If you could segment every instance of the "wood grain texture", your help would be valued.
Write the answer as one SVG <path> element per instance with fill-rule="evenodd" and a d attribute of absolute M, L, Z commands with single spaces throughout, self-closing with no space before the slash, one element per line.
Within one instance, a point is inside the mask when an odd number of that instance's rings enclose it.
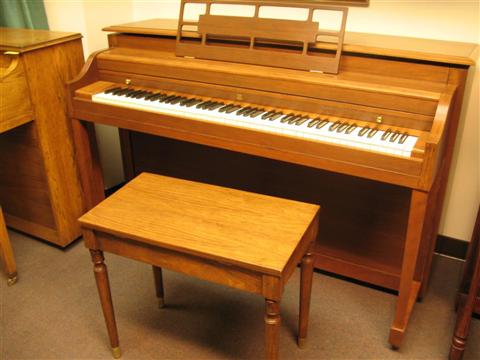
<path fill-rule="evenodd" d="M 54 45 L 81 38 L 81 34 L 77 33 L 52 31 L 46 30 L 19 29 L 15 28 L 7 28 L 1 27 L 0 30 L 2 37 L 0 43 L 0 51 L 5 52 L 3 51 L 25 52 Z"/>
<path fill-rule="evenodd" d="M 279 306 L 285 284 L 301 258 L 305 259 L 302 263 L 300 319 L 299 323 L 301 338 L 305 339 L 313 271 L 312 250 L 318 229 L 318 206 L 246 192 L 146 173 L 142 173 L 108 198 L 102 201 L 80 219 L 84 235 L 85 245 L 91 252 L 99 295 L 114 357 L 119 349 L 119 341 L 108 277 L 103 255 L 104 251 L 148 263 L 153 265 L 156 294 L 162 308 L 164 304 L 162 268 L 178 271 L 195 277 L 261 295 L 266 299 L 265 322 L 265 346 L 267 359 L 278 359 L 280 317 Z M 139 213 L 140 208 L 146 212 Z"/>
<path fill-rule="evenodd" d="M 47 174 L 47 180 L 50 192 L 50 200 L 55 219 L 57 231 L 62 245 L 68 244 L 80 235 L 80 230 L 76 219 L 82 212 L 82 203 L 76 165 L 74 157 L 70 123 L 66 113 L 67 112 L 65 84 L 67 80 L 74 77 L 81 68 L 83 64 L 82 48 L 80 39 L 23 54 L 26 72 L 29 79 L 30 95 L 35 106 L 35 123 L 39 138 L 40 147 Z"/>
<path fill-rule="evenodd" d="M 40 227 L 49 229 L 54 238 L 47 237 L 51 240 L 58 241 L 55 225 L 54 215 L 50 203 L 50 196 L 48 188 L 47 176 L 40 150 L 40 146 L 36 129 L 32 122 L 0 135 L 0 168 L 2 169 L 0 179 L 0 199 L 8 225 L 31 234 L 46 238 L 36 231 L 32 232 L 36 223 Z M 11 217 L 21 219 L 24 223 L 10 222 Z M 25 222 L 33 226 L 25 227 Z"/>
<path fill-rule="evenodd" d="M 319 268 L 399 291 L 395 320 L 391 329 L 391 344 L 399 347 L 417 298 L 424 294 L 430 271 L 433 243 L 438 226 L 463 94 L 467 67 L 473 63 L 470 56 L 476 45 L 410 39 L 376 35 L 352 37 L 337 76 L 252 65 L 173 57 L 176 32 L 157 31 L 153 22 L 108 29 L 124 33 L 109 35 L 110 49 L 96 56 L 95 71 L 90 71 L 90 81 L 80 80 L 73 85 L 73 112 L 79 119 L 119 126 L 124 133 L 124 161 L 128 166 L 129 176 L 146 170 L 299 200 L 322 204 L 322 225 L 315 251 L 314 265 Z M 281 138 L 239 130 L 233 127 L 206 126 L 182 117 L 173 118 L 90 103 L 87 85 L 97 86 L 94 81 L 123 84 L 127 78 L 138 88 L 149 88 L 258 105 L 375 124 L 377 116 L 381 114 L 385 122 L 379 126 L 398 126 L 420 135 L 420 140 L 411 158 L 402 163 L 391 157 L 378 157 L 338 146 L 329 148 L 285 137 Z M 265 275 L 262 284 L 264 293 L 275 301 L 280 299 L 283 284 L 275 277 Z M 218 164 L 233 164 L 227 174 L 218 170 Z M 163 137 L 154 142 L 147 134 Z M 146 29 L 151 36 L 138 36 Z M 153 159 L 151 154 L 161 154 Z"/>
<path fill-rule="evenodd" d="M 447 63 L 462 65 L 475 65 L 474 51 L 478 45 L 473 43 L 463 43 L 448 41 L 414 38 L 398 36 L 351 32 L 345 33 L 345 39 L 343 47 L 345 52 L 401 58 Z M 177 33 L 178 24 L 177 20 L 171 19 L 160 19 L 158 18 L 105 27 L 104 31 L 134 34 L 140 34 L 155 35 L 175 37 Z M 192 32 L 189 35 L 193 37 L 199 36 Z"/>
<path fill-rule="evenodd" d="M 33 120 L 33 112 L 32 105 L 30 101 L 28 85 L 22 62 L 18 55 L 0 55 L 0 92 L 1 96 L 0 107 L 0 133 L 2 133 Z"/>
<path fill-rule="evenodd" d="M 107 230 L 119 236 L 125 236 L 174 250 L 180 250 L 190 254 L 202 254 L 213 260 L 242 265 L 253 270 L 260 270 L 273 274 L 280 274 L 284 269 L 308 226 L 319 210 L 318 206 L 223 188 L 144 173 L 130 182 L 128 186 L 120 190 L 80 218 L 80 224 L 101 231 Z M 283 224 L 279 229 L 278 224 Z"/>

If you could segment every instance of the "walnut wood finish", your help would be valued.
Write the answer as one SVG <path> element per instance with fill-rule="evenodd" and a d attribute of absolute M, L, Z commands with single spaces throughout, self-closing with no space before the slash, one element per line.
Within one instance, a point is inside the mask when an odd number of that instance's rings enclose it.
<path fill-rule="evenodd" d="M 112 352 L 115 358 L 119 358 L 121 353 L 119 345 L 118 335 L 110 289 L 107 268 L 104 262 L 103 252 L 99 250 L 90 250 L 92 261 L 94 265 L 94 272 L 101 304 L 106 324 L 111 346 Z M 91 234 L 87 235 L 85 232 L 84 237 L 95 236 Z"/>
<path fill-rule="evenodd" d="M 39 30 L 13 29 L 2 29 L 2 38 L 0 42 L 0 51 L 14 51 L 12 55 L 0 55 L 2 68 L 2 81 L 0 85 L 2 92 L 0 131 L 11 130 L 0 135 L 0 199 L 8 226 L 62 246 L 66 246 L 80 235 L 80 229 L 76 220 L 82 212 L 82 203 L 81 194 L 71 137 L 71 125 L 67 117 L 65 82 L 79 72 L 83 64 L 83 56 L 80 34 L 51 32 Z M 29 122 L 22 127 L 17 126 Z"/>
<path fill-rule="evenodd" d="M 346 23 L 348 8 L 343 7 L 321 6 L 314 4 L 287 2 L 247 1 L 223 0 L 214 2 L 211 0 L 182 0 L 180 6 L 180 13 L 177 34 L 175 55 L 243 63 L 272 66 L 294 69 L 311 70 L 333 73 L 338 72 Z M 296 20 L 274 19 L 261 17 L 260 13 L 263 7 L 279 7 L 284 11 L 301 9 L 308 10 L 308 16 L 304 21 Z M 243 16 L 224 16 L 211 14 L 211 5 L 220 6 L 238 5 L 254 7 L 254 13 L 253 17 Z M 339 26 L 337 30 L 319 28 L 319 22 L 313 21 L 314 14 L 322 10 L 343 16 Z M 191 4 L 198 6 L 205 6 L 205 13 L 199 16 L 197 21 L 184 20 L 185 7 Z M 333 50 L 327 54 L 310 52 L 318 41 L 318 37 L 323 35 L 329 38 L 328 44 Z M 197 28 L 199 41 L 183 41 L 183 35 L 184 27 Z M 279 51 L 278 44 L 291 46 L 291 52 Z"/>
<path fill-rule="evenodd" d="M 265 321 L 266 359 L 278 359 L 278 338 L 280 321 L 279 306 L 284 287 L 299 262 L 302 261 L 299 344 L 306 338 L 313 268 L 310 250 L 316 238 L 318 229 L 318 205 L 309 204 L 151 174 L 142 173 L 117 192 L 82 216 L 79 220 L 84 230 L 85 245 L 91 251 L 98 288 L 112 349 L 118 349 L 119 345 L 106 269 L 103 260 L 103 251 L 142 261 L 153 265 L 156 293 L 162 306 L 164 293 L 161 267 L 264 296 L 266 303 Z"/>
<path fill-rule="evenodd" d="M 2 208 L 0 206 L 0 259 L 4 267 L 7 277 L 7 284 L 10 286 L 16 283 L 17 279 L 17 275 L 16 264 L 12 248 L 10 242 L 4 219 L 3 214 Z"/>
<path fill-rule="evenodd" d="M 463 277 L 460 285 L 456 324 L 450 350 L 449 359 L 452 360 L 462 359 L 464 351 L 466 347 L 472 314 L 479 309 L 480 285 L 480 207 L 479 207 L 472 237 L 467 254 L 467 259 L 465 264 Z"/>
<path fill-rule="evenodd" d="M 398 291 L 399 295 L 395 317 L 391 330 L 391 345 L 399 347 L 416 299 L 426 294 L 435 237 L 438 229 L 462 102 L 468 66 L 473 64 L 471 57 L 474 45 L 373 35 L 348 34 L 338 75 L 329 75 L 295 70 L 198 59 L 174 57 L 176 32 L 158 26 L 159 22 L 155 20 L 106 28 L 120 33 L 109 35 L 110 49 L 93 55 L 81 77 L 70 84 L 72 111 L 80 130 L 95 122 L 118 126 L 121 130 L 124 163 L 128 179 L 145 170 L 188 179 L 315 203 L 322 204 L 322 227 L 314 251 L 314 267 Z M 113 84 L 123 84 L 127 78 L 134 87 L 149 88 L 284 109 L 371 124 L 381 115 L 383 126 L 405 129 L 421 138 L 410 158 L 400 158 L 338 146 L 333 146 L 211 124 L 207 125 L 181 117 L 175 118 L 92 103 L 91 95 Z M 93 187 L 97 172 L 87 168 L 98 161 L 95 157 L 81 169 L 86 186 Z M 97 204 L 99 196 L 86 192 L 87 202 Z M 79 154 L 89 153 L 88 149 L 79 148 Z"/>

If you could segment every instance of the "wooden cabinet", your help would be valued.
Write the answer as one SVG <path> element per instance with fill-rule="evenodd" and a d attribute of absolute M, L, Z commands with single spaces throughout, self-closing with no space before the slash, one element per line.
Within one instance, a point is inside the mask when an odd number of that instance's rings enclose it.
<path fill-rule="evenodd" d="M 84 61 L 80 34 L 35 30 L 1 28 L 0 53 L 0 111 L 0 203 L 3 209 L 7 226 L 61 246 L 66 246 L 81 235 L 76 219 L 82 214 L 81 193 L 72 145 L 71 126 L 67 116 L 65 83 L 79 73 Z"/>

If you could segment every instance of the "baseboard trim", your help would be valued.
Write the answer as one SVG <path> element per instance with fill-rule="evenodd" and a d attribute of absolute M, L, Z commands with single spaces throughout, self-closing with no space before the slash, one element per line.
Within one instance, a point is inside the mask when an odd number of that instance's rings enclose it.
<path fill-rule="evenodd" d="M 438 235 L 436 244 L 435 248 L 435 252 L 444 255 L 464 260 L 466 259 L 466 255 L 468 248 L 469 242 L 462 240 L 457 239 L 442 235 Z"/>

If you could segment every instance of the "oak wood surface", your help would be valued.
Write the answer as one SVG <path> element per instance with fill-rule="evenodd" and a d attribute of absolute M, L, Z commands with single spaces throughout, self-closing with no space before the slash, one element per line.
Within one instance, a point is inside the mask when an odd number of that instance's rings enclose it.
<path fill-rule="evenodd" d="M 72 40 L 79 39 L 82 37 L 80 33 L 63 32 L 44 30 L 21 29 L 0 27 L 1 38 L 0 45 L 0 51 L 26 52 L 34 50 L 39 48 L 43 48 Z"/>
<path fill-rule="evenodd" d="M 1 96 L 0 107 L 0 133 L 2 133 L 33 120 L 33 110 L 29 95 L 28 85 L 22 62 L 18 55 L 2 55 L 0 57 L 0 92 Z"/>
<path fill-rule="evenodd" d="M 9 88 L 9 101 L 12 105 L 19 104 L 18 109 L 23 110 L 25 105 L 30 107 L 27 118 L 33 121 L 24 129 L 15 132 L 10 136 L 3 133 L 0 145 L 4 151 L 0 152 L 0 164 L 8 166 L 0 178 L 0 200 L 4 205 L 4 210 L 8 225 L 61 246 L 67 245 L 80 235 L 80 229 L 76 220 L 82 212 L 82 200 L 71 136 L 71 125 L 67 116 L 67 97 L 65 82 L 79 72 L 83 64 L 82 46 L 79 34 L 17 29 L 2 29 L 0 48 L 6 50 L 16 46 L 19 55 L 11 55 L 18 64 L 17 70 L 6 74 L 1 84 L 20 84 Z M 18 116 L 15 110 L 6 111 L 6 116 Z M 2 118 L 4 114 L 2 101 Z"/>
<path fill-rule="evenodd" d="M 318 206 L 223 188 L 170 178 L 143 173 L 129 183 L 128 187 L 120 190 L 80 218 L 80 224 L 102 231 L 106 229 L 110 232 L 171 249 L 178 249 L 191 254 L 202 254 L 214 260 L 243 264 L 246 268 L 259 269 L 276 275 L 282 272 L 303 235 L 319 208 Z"/>
<path fill-rule="evenodd" d="M 456 64 L 461 65 L 475 65 L 474 51 L 478 45 L 473 43 L 463 43 L 447 41 L 387 35 L 350 32 L 346 32 L 343 48 L 345 52 L 403 58 Z M 137 34 L 142 34 L 176 37 L 178 27 L 177 20 L 173 19 L 149 19 L 135 22 L 105 27 L 103 31 Z"/>
<path fill-rule="evenodd" d="M 103 255 L 104 251 L 152 264 L 154 272 L 156 294 L 162 307 L 164 294 L 161 268 L 166 268 L 228 286 L 262 295 L 266 301 L 265 324 L 265 341 L 266 359 L 278 359 L 280 317 L 279 306 L 285 284 L 302 258 L 302 265 L 299 331 L 299 343 L 303 343 L 306 336 L 313 270 L 312 249 L 317 235 L 319 206 L 310 204 L 146 173 L 142 173 L 108 198 L 99 203 L 79 220 L 82 225 L 86 247 L 90 250 L 101 304 L 114 358 L 120 355 L 119 341 L 107 271 Z M 146 212 L 140 213 L 140 208 Z"/>
<path fill-rule="evenodd" d="M 85 76 L 70 87 L 73 99 L 73 112 L 78 119 L 115 125 L 129 132 L 123 134 L 125 148 L 124 159 L 130 176 L 145 170 L 274 195 L 322 204 L 324 221 L 315 250 L 315 267 L 400 291 L 395 320 L 391 330 L 391 344 L 396 347 L 401 343 L 416 299 L 426 292 L 433 250 L 433 244 L 438 225 L 462 101 L 467 68 L 472 64 L 471 55 L 477 45 L 398 38 L 378 35 L 353 37 L 365 42 L 347 44 L 338 76 L 194 59 L 178 59 L 173 56 L 175 31 L 155 35 L 155 28 L 148 29 L 155 36 L 137 36 L 126 33 L 142 32 L 153 22 L 139 25 L 144 29 L 118 28 L 112 30 L 125 33 L 109 35 L 110 49 L 95 55 L 96 62 L 84 70 Z M 416 166 L 401 170 L 393 157 L 379 157 L 376 161 L 364 152 L 310 145 L 289 138 L 279 139 L 213 126 L 209 128 L 180 117 L 175 119 L 90 103 L 88 91 L 80 88 L 98 81 L 122 84 L 127 78 L 131 85 L 243 102 L 265 106 L 279 107 L 282 101 L 294 110 L 309 113 L 323 113 L 328 116 L 375 123 L 377 116 L 382 114 L 385 126 L 396 126 L 423 134 L 417 148 L 407 162 Z M 220 173 L 218 164 L 233 164 L 226 175 Z M 276 284 L 270 278 L 267 288 L 275 295 Z M 158 142 L 147 134 L 162 136 Z M 422 193 L 428 201 L 417 201 Z M 359 201 L 350 201 L 364 192 Z"/>

